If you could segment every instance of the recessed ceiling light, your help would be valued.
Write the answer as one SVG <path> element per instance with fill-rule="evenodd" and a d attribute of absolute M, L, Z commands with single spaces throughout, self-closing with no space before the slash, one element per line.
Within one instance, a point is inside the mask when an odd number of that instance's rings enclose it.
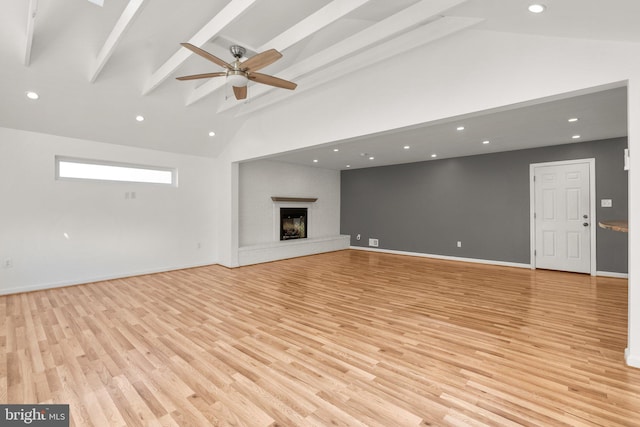
<path fill-rule="evenodd" d="M 459 126 L 455 129 L 458 131 L 461 131 L 465 129 L 465 127 L 463 126 Z"/>
<path fill-rule="evenodd" d="M 27 91 L 26 94 L 27 98 L 32 99 L 30 100 L 35 100 L 39 99 L 39 95 L 35 92 L 31 91 Z"/>
<path fill-rule="evenodd" d="M 437 154 L 431 154 L 432 159 L 433 158 L 436 158 L 437 156 Z"/>
<path fill-rule="evenodd" d="M 528 9 L 530 12 L 538 14 L 543 12 L 546 10 L 546 6 L 542 4 L 532 4 L 530 5 L 529 5 Z"/>
<path fill-rule="evenodd" d="M 409 145 L 405 145 L 403 148 L 403 149 L 408 150 L 411 148 Z"/>
<path fill-rule="evenodd" d="M 347 163 L 346 168 L 350 168 L 352 166 L 348 164 Z"/>
<path fill-rule="evenodd" d="M 485 145 L 486 145 L 490 143 L 490 141 L 489 140 L 485 140 L 481 142 Z"/>
<path fill-rule="evenodd" d="M 571 123 L 576 122 L 580 119 L 573 117 L 575 118 L 569 118 L 568 121 L 569 122 Z"/>
<path fill-rule="evenodd" d="M 138 115 L 137 117 L 136 115 L 136 119 L 139 123 L 140 122 L 144 121 L 144 117 L 140 115 Z"/>
<path fill-rule="evenodd" d="M 334 148 L 333 151 L 335 152 L 339 152 L 339 149 L 338 148 Z"/>
<path fill-rule="evenodd" d="M 314 163 L 318 163 L 318 159 L 314 159 L 313 161 Z"/>
<path fill-rule="evenodd" d="M 573 134 L 572 139 L 577 139 L 581 138 L 581 135 L 574 135 Z"/>
<path fill-rule="evenodd" d="M 207 134 L 211 137 L 212 137 L 216 135 L 214 131 L 211 131 Z"/>
<path fill-rule="evenodd" d="M 376 158 L 374 156 L 370 156 L 369 159 L 369 160 L 373 160 Z"/>

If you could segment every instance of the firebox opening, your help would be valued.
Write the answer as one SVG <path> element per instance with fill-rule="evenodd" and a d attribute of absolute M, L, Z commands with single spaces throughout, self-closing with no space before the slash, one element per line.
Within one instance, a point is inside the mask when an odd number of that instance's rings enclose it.
<path fill-rule="evenodd" d="M 280 208 L 280 240 L 285 240 L 305 238 L 307 237 L 307 208 Z"/>

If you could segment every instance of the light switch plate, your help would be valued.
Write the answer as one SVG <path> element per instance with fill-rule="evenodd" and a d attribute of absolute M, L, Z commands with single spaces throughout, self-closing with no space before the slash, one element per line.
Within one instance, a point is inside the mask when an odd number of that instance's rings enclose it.
<path fill-rule="evenodd" d="M 601 199 L 601 207 L 612 207 L 612 199 Z"/>

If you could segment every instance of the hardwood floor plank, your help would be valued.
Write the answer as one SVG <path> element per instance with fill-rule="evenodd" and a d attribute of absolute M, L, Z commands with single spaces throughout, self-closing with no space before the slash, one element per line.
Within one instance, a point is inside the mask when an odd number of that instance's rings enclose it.
<path fill-rule="evenodd" d="M 640 426 L 640 370 L 624 365 L 627 325 L 627 280 L 557 272 L 493 266 L 348 250 L 234 269 L 211 266 L 0 297 L 0 401 L 11 403 L 69 403 L 73 426 L 207 426 L 519 426 Z"/>

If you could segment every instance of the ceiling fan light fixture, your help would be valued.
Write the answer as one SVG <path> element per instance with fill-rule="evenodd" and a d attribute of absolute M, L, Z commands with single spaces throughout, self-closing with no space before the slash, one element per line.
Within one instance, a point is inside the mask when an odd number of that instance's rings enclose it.
<path fill-rule="evenodd" d="M 246 73 L 242 71 L 238 70 L 229 70 L 227 74 L 227 81 L 231 86 L 236 87 L 242 87 L 246 86 L 248 82 L 248 78 Z"/>
<path fill-rule="evenodd" d="M 207 78 L 226 77 L 227 83 L 232 86 L 234 95 L 237 100 L 242 100 L 247 98 L 247 86 L 249 79 L 255 82 L 275 87 L 293 90 L 297 87 L 297 84 L 277 77 L 255 72 L 271 64 L 282 57 L 282 54 L 275 49 L 270 49 L 254 55 L 243 61 L 241 60 L 246 52 L 242 46 L 235 45 L 230 48 L 232 56 L 236 59 L 231 64 L 190 43 L 179 43 L 185 48 L 225 69 L 224 71 L 205 73 L 186 76 L 176 77 L 176 79 L 181 81 Z"/>

